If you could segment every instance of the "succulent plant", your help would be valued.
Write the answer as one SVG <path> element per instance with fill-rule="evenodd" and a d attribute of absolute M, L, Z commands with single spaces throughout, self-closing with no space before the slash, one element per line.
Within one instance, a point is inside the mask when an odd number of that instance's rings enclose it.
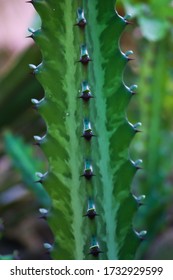
<path fill-rule="evenodd" d="M 136 89 L 135 84 L 130 87 L 125 85 L 122 78 L 124 67 L 131 58 L 132 51 L 122 52 L 119 47 L 119 39 L 122 32 L 128 23 L 128 16 L 121 17 L 115 9 L 115 1 L 77 0 L 72 1 L 66 0 L 31 0 L 42 21 L 42 27 L 38 30 L 30 29 L 32 38 L 40 48 L 43 60 L 38 66 L 30 65 L 34 73 L 44 89 L 45 97 L 40 100 L 33 99 L 32 101 L 45 121 L 47 129 L 45 135 L 33 137 L 40 146 L 48 159 L 49 169 L 45 174 L 39 174 L 40 179 L 52 200 L 52 205 L 48 215 L 49 222 L 55 237 L 55 244 L 45 247 L 52 251 L 52 256 L 56 259 L 134 259 L 141 234 L 134 229 L 133 217 L 139 203 L 139 199 L 133 195 L 130 187 L 133 176 L 139 168 L 138 161 L 132 161 L 129 154 L 129 145 L 138 130 L 138 124 L 133 125 L 127 120 L 126 109 Z"/>

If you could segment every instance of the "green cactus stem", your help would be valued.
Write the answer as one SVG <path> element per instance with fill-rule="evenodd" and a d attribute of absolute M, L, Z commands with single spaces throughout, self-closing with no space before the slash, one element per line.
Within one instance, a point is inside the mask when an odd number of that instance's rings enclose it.
<path fill-rule="evenodd" d="M 130 142 L 137 132 L 136 127 L 129 123 L 126 114 L 126 110 L 129 102 L 134 93 L 135 86 L 127 87 L 122 80 L 122 75 L 125 65 L 130 59 L 131 51 L 124 53 L 119 49 L 119 39 L 121 34 L 128 22 L 126 18 L 120 17 L 114 9 L 115 1 L 91 0 L 76 0 L 72 1 L 66 0 L 31 0 L 42 21 L 41 29 L 32 32 L 32 37 L 41 50 L 43 59 L 39 66 L 32 66 L 33 70 L 44 89 L 45 93 L 44 100 L 34 101 L 47 126 L 46 138 L 41 142 L 41 147 L 50 163 L 48 173 L 43 182 L 44 186 L 52 199 L 52 209 L 49 209 L 49 222 L 55 236 L 55 243 L 51 249 L 53 257 L 57 259 L 133 259 L 139 240 L 135 233 L 133 222 L 133 217 L 138 205 L 133 196 L 130 187 L 132 179 L 138 167 L 130 158 L 129 153 Z"/>

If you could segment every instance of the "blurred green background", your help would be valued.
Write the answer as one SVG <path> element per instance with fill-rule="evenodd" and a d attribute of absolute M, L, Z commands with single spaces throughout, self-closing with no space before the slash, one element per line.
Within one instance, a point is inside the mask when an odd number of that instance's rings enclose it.
<path fill-rule="evenodd" d="M 138 90 L 127 110 L 127 115 L 131 123 L 142 122 L 141 133 L 138 133 L 130 147 L 130 155 L 134 161 L 141 157 L 143 161 L 142 168 L 135 177 L 132 186 L 133 195 L 138 196 L 145 195 L 143 202 L 140 206 L 134 219 L 135 228 L 147 231 L 146 238 L 142 241 L 136 258 L 145 259 L 173 259 L 173 114 L 173 1 L 167 0 L 150 0 L 146 1 L 124 0 L 117 2 L 118 12 L 122 15 L 131 14 L 130 24 L 126 29 L 121 38 L 120 43 L 123 51 L 134 50 L 134 60 L 130 61 L 124 72 L 124 81 L 129 86 L 137 84 Z M 27 64 L 39 64 L 41 60 L 40 52 L 33 43 L 31 38 L 24 38 L 29 34 L 28 27 L 36 28 L 40 27 L 40 21 L 32 6 L 21 0 L 6 1 L 0 0 L 0 18 L 1 26 L 7 27 L 0 31 L 0 110 L 1 114 L 0 123 L 1 134 L 0 147 L 0 213 L 1 221 L 0 230 L 1 234 L 0 249 L 0 255 L 14 255 L 24 259 L 29 258 L 33 259 L 50 258 L 43 247 L 43 242 L 52 242 L 52 235 L 43 216 L 40 220 L 40 208 L 49 208 L 50 201 L 39 181 L 39 177 L 36 172 L 46 172 L 48 167 L 46 159 L 38 146 L 34 144 L 34 135 L 43 135 L 46 130 L 45 125 L 31 102 L 32 98 L 41 99 L 44 95 L 42 88 L 32 74 Z"/>

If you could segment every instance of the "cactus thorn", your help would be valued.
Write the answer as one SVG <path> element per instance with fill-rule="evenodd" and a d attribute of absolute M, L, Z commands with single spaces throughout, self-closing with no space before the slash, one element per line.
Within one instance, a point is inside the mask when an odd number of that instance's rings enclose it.
<path fill-rule="evenodd" d="M 74 25 L 74 26 L 78 26 L 83 29 L 84 29 L 87 23 L 83 20 L 81 20 L 81 21 L 75 24 Z"/>
<path fill-rule="evenodd" d="M 41 218 L 46 219 L 48 215 L 48 211 L 49 212 L 47 209 L 43 208 L 39 208 L 40 217 L 38 218 Z"/>
<path fill-rule="evenodd" d="M 135 230 L 134 231 L 134 232 L 139 239 L 144 240 L 146 239 L 147 231 L 145 230 L 143 230 L 139 232 Z"/>
<path fill-rule="evenodd" d="M 36 74 L 37 66 L 33 64 L 29 64 L 29 68 L 34 71 L 31 72 L 31 74 L 35 75 Z"/>
<path fill-rule="evenodd" d="M 83 217 L 87 217 L 86 216 L 91 219 L 91 220 L 95 218 L 95 216 L 99 216 L 100 215 L 96 213 L 95 209 L 88 209 L 86 214 L 83 215 Z"/>
<path fill-rule="evenodd" d="M 136 60 L 134 58 L 126 57 L 128 62 L 131 61 Z"/>
<path fill-rule="evenodd" d="M 141 133 L 142 131 L 143 130 L 136 129 L 134 130 L 135 134 L 137 133 Z"/>
<path fill-rule="evenodd" d="M 95 257 L 99 257 L 97 256 L 101 253 L 103 253 L 103 251 L 101 251 L 98 245 L 95 245 L 90 247 L 90 252 L 88 253 L 94 256 Z"/>
<path fill-rule="evenodd" d="M 48 252 L 51 252 L 53 250 L 53 246 L 49 243 L 44 243 L 43 246 Z"/>
<path fill-rule="evenodd" d="M 88 202 L 88 206 L 87 213 L 84 215 L 82 216 L 85 216 L 86 218 L 86 216 L 91 219 L 93 219 L 96 217 L 94 216 L 99 216 L 96 211 L 95 205 L 92 199 L 89 199 Z"/>
<path fill-rule="evenodd" d="M 37 110 L 38 107 L 42 105 L 45 101 L 45 97 L 41 98 L 43 99 L 38 100 L 34 98 L 31 99 L 31 103 L 33 104 L 33 109 Z"/>
<path fill-rule="evenodd" d="M 84 173 L 79 177 L 84 177 L 88 180 L 90 180 L 93 176 L 97 176 L 91 172 L 85 170 Z"/>
<path fill-rule="evenodd" d="M 33 137 L 37 144 L 38 143 L 39 145 L 45 142 L 46 140 L 46 135 L 45 135 L 41 137 L 36 135 L 34 136 Z"/>
<path fill-rule="evenodd" d="M 45 172 L 44 174 L 40 172 L 36 172 L 35 175 L 40 178 L 36 181 L 34 182 L 37 183 L 41 183 L 42 185 L 43 181 L 45 181 L 48 175 L 48 172 Z"/>
<path fill-rule="evenodd" d="M 129 88 L 129 92 L 130 91 L 132 95 L 136 94 L 136 89 L 138 89 L 138 87 L 135 83 L 135 85 L 131 85 Z"/>
<path fill-rule="evenodd" d="M 134 198 L 138 205 L 139 206 L 144 205 L 144 201 L 146 198 L 146 196 L 144 195 L 137 196 L 133 195 Z"/>
<path fill-rule="evenodd" d="M 39 180 L 34 181 L 34 183 L 38 183 L 43 184 L 43 180 L 39 179 Z"/>
<path fill-rule="evenodd" d="M 29 64 L 29 67 L 32 71 L 33 69 L 32 74 L 36 75 L 38 73 L 39 69 L 39 65 L 37 66 L 33 64 Z"/>
<path fill-rule="evenodd" d="M 122 19 L 124 20 L 125 24 L 128 24 L 126 25 L 131 24 L 133 23 L 130 21 L 132 17 L 130 14 L 126 14 Z"/>
<path fill-rule="evenodd" d="M 94 97 L 90 95 L 87 93 L 88 94 L 83 94 L 77 98 L 83 99 L 84 102 L 88 102 L 91 98 L 95 98 Z"/>
<path fill-rule="evenodd" d="M 135 168 L 138 170 L 144 169 L 139 165 L 141 165 L 143 161 L 140 159 L 139 159 L 134 162 L 131 163 L 135 166 Z"/>
<path fill-rule="evenodd" d="M 24 38 L 29 39 L 27 38 L 32 39 L 33 39 L 33 34 L 27 36 Z"/>
<path fill-rule="evenodd" d="M 33 36 L 35 31 L 33 28 L 28 28 L 28 30 L 31 34 L 25 37 L 26 38 L 32 38 L 33 40 Z"/>
<path fill-rule="evenodd" d="M 81 62 L 83 65 L 87 65 L 90 61 L 92 61 L 89 56 L 87 48 L 85 44 L 84 43 L 81 47 L 81 53 L 80 60 L 77 62 Z"/>
<path fill-rule="evenodd" d="M 97 136 L 93 134 L 92 131 L 84 131 L 82 136 L 80 137 L 84 137 L 87 141 L 89 141 L 93 138 L 91 137 L 95 137 Z"/>
<path fill-rule="evenodd" d="M 128 56 L 130 55 L 129 51 L 128 51 L 125 53 L 121 52 L 121 53 L 126 60 L 128 62 L 134 60 L 134 58 Z"/>
<path fill-rule="evenodd" d="M 143 168 L 139 166 L 136 166 L 136 170 L 139 171 L 137 170 L 142 170 Z"/>
<path fill-rule="evenodd" d="M 142 131 L 137 128 L 142 126 L 142 124 L 143 123 L 139 122 L 133 125 L 133 130 L 134 128 L 135 133 L 142 132 Z"/>
<path fill-rule="evenodd" d="M 88 180 L 89 180 L 94 176 L 95 176 L 93 173 L 93 168 L 90 161 L 88 160 L 86 160 L 85 163 L 84 171 L 82 175 L 81 174 L 81 178 L 83 176 Z"/>
<path fill-rule="evenodd" d="M 88 141 L 90 141 L 92 137 L 95 137 L 95 135 L 93 134 L 90 121 L 88 119 L 84 119 L 84 126 L 83 133 L 81 137 L 83 137 Z"/>
<path fill-rule="evenodd" d="M 90 56 L 83 56 L 80 58 L 81 59 L 76 62 L 80 62 L 84 65 L 88 65 L 89 62 L 93 60 L 88 57 Z"/>
<path fill-rule="evenodd" d="M 29 68 L 34 70 L 38 67 L 37 66 L 33 64 L 29 64 Z"/>
<path fill-rule="evenodd" d="M 131 17 L 131 14 L 127 14 L 122 18 L 127 21 L 127 20 L 131 19 L 132 15 Z"/>
<path fill-rule="evenodd" d="M 79 97 L 80 98 L 84 99 L 82 100 L 86 102 L 89 101 L 90 98 L 94 98 L 92 95 L 91 90 L 90 92 L 90 88 L 87 81 L 83 81 L 82 83 L 82 87 L 81 94 Z"/>
<path fill-rule="evenodd" d="M 73 25 L 76 26 L 77 26 L 81 28 L 82 29 L 84 29 L 87 23 L 87 22 L 84 15 L 84 10 L 80 8 L 78 8 L 77 13 L 77 23 Z"/>
<path fill-rule="evenodd" d="M 125 56 L 128 57 L 129 55 L 133 55 L 134 54 L 132 50 L 129 50 L 125 52 Z"/>
<path fill-rule="evenodd" d="M 93 237 L 92 240 L 91 245 L 89 249 L 89 254 L 93 255 L 94 257 L 98 257 L 99 254 L 104 252 L 100 250 L 100 247 L 95 237 Z"/>

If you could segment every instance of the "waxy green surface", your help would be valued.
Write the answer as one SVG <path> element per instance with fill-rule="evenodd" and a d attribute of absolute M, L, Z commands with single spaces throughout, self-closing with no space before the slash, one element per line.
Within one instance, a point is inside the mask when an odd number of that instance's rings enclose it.
<path fill-rule="evenodd" d="M 45 91 L 45 99 L 36 105 L 47 126 L 46 136 L 41 146 L 49 162 L 49 173 L 43 183 L 52 200 L 52 207 L 49 218 L 50 224 L 55 236 L 55 244 L 52 254 L 55 259 L 133 259 L 135 254 L 138 242 L 133 230 L 133 216 L 137 208 L 137 204 L 132 195 L 130 186 L 137 167 L 130 159 L 129 152 L 129 145 L 136 132 L 136 128 L 128 122 L 126 115 L 127 106 L 133 94 L 133 90 L 126 87 L 122 80 L 123 69 L 130 58 L 119 51 L 119 37 L 127 24 L 126 20 L 118 16 L 114 9 L 115 1 L 91 0 L 76 1 L 64 0 L 36 0 L 32 3 L 42 19 L 42 26 L 40 30 L 33 32 L 33 38 L 39 46 L 42 53 L 43 62 L 33 70 Z M 82 85 L 83 81 L 87 81 L 93 97 L 87 102 L 78 97 L 82 94 Z M 87 24 L 83 29 L 76 25 L 78 8 L 83 8 Z M 95 209 L 98 215 L 91 219 L 87 216 L 87 207 Z M 85 129 L 92 131 L 93 137 L 89 140 L 82 137 Z M 94 244 L 100 252 L 97 257 L 90 254 Z M 78 60 L 82 60 L 81 54 L 88 55 L 89 61 L 84 65 Z M 86 169 L 92 171 L 92 176 L 88 179 L 84 176 Z"/>

